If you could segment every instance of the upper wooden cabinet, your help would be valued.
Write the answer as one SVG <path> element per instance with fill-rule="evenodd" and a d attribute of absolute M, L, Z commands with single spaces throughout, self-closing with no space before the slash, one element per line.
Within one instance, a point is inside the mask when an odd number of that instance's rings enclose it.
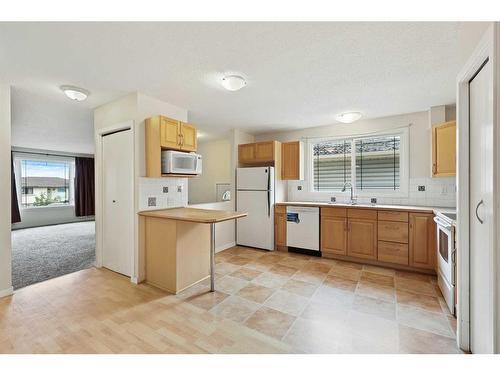
<path fill-rule="evenodd" d="M 161 169 L 161 153 L 162 149 L 168 149 L 189 152 L 197 151 L 197 131 L 194 126 L 180 121 L 163 116 L 155 116 L 145 120 L 146 166 L 146 177 L 158 177 L 162 176 Z"/>
<path fill-rule="evenodd" d="M 437 124 L 432 127 L 432 176 L 437 177 L 456 176 L 456 121 L 452 121 L 441 124 Z"/>
<path fill-rule="evenodd" d="M 260 142 L 238 145 L 238 159 L 239 163 L 247 165 L 268 165 L 277 167 L 280 165 L 281 157 L 281 143 L 276 141 L 267 141 L 263 142 Z"/>
<path fill-rule="evenodd" d="M 282 167 L 281 174 L 281 178 L 284 180 L 303 180 L 304 176 L 303 171 L 303 165 L 302 161 L 303 155 L 303 142 L 297 141 L 292 142 L 282 143 L 281 148 Z"/>
<path fill-rule="evenodd" d="M 409 265 L 412 267 L 429 269 L 433 270 L 436 266 L 436 250 L 435 246 L 436 238 L 436 230 L 433 218 L 434 214 L 416 213 L 410 213 L 409 218 L 410 233 L 409 240 Z"/>

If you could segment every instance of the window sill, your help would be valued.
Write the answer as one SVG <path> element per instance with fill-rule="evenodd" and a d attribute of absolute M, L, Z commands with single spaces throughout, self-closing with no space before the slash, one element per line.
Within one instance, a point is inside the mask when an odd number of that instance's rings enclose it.
<path fill-rule="evenodd" d="M 68 204 L 66 205 L 52 205 L 42 206 L 28 207 L 22 208 L 24 207 L 20 207 L 20 211 L 34 211 L 42 209 L 57 209 L 70 208 L 74 209 L 74 205 L 72 204 Z"/>

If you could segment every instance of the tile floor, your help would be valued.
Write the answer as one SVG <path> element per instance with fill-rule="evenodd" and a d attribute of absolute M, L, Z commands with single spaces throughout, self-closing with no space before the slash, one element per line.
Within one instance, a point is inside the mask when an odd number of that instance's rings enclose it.
<path fill-rule="evenodd" d="M 207 283 L 200 283 L 175 297 L 205 310 L 219 317 L 231 320 L 290 345 L 294 352 L 311 353 L 460 353 L 455 340 L 456 319 L 451 315 L 436 284 L 436 278 L 432 276 L 291 253 L 269 252 L 243 247 L 235 247 L 216 254 L 216 294 L 206 293 Z"/>

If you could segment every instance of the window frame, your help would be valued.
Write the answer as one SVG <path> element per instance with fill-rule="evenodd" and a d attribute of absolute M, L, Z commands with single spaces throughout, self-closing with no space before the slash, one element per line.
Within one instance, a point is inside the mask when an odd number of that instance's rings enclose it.
<path fill-rule="evenodd" d="M 16 187 L 19 203 L 19 207 L 20 211 L 51 209 L 74 208 L 75 202 L 74 204 L 75 193 L 74 189 L 75 167 L 75 158 L 70 156 L 64 156 L 48 155 L 26 152 L 14 152 L 13 153 L 14 166 L 16 183 Z M 24 207 L 22 203 L 21 170 L 21 160 L 55 161 L 53 162 L 66 162 L 70 164 L 69 173 L 70 182 L 69 187 L 69 203 L 57 203 L 45 206 L 36 206 Z"/>
<path fill-rule="evenodd" d="M 314 144 L 329 141 L 341 141 L 343 140 L 352 142 L 351 149 L 351 182 L 353 186 L 353 195 L 360 198 L 377 197 L 408 197 L 409 188 L 409 157 L 410 153 L 409 140 L 409 127 L 405 128 L 357 135 L 314 138 L 307 139 L 306 168 L 307 192 L 319 196 L 325 196 L 325 198 L 333 196 L 346 197 L 350 197 L 350 191 L 343 192 L 334 190 L 324 191 L 318 191 L 314 189 L 314 163 L 313 150 Z M 358 190 L 356 186 L 356 155 L 355 140 L 377 137 L 382 136 L 400 136 L 400 188 L 395 190 L 383 189 L 368 189 Z"/>

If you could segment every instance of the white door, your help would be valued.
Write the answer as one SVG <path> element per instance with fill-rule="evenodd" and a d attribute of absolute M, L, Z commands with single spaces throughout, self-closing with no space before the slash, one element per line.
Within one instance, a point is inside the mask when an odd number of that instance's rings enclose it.
<path fill-rule="evenodd" d="M 272 250 L 274 249 L 274 214 L 273 210 L 274 202 L 274 197 L 271 191 L 237 191 L 237 210 L 249 214 L 245 217 L 237 220 L 237 244 L 240 245 Z"/>
<path fill-rule="evenodd" d="M 470 150 L 469 158 L 470 164 L 470 201 L 470 309 L 470 347 L 472 353 L 493 353 L 494 329 L 492 311 L 493 298 L 492 271 L 493 261 L 492 256 L 492 242 L 494 233 L 492 224 L 493 210 L 492 200 L 493 192 L 493 119 L 492 84 L 493 80 L 491 66 L 491 62 L 487 62 L 469 83 L 469 108 L 470 120 L 469 124 Z"/>
<path fill-rule="evenodd" d="M 265 190 L 274 189 L 274 167 L 250 167 L 248 168 L 238 168 L 236 173 L 237 185 L 237 190 Z"/>
<path fill-rule="evenodd" d="M 133 199 L 133 142 L 131 129 L 107 135 L 102 137 L 102 197 L 103 201 L 102 224 L 102 265 L 111 270 L 128 276 L 132 275 L 133 243 L 133 224 L 134 220 Z"/>

